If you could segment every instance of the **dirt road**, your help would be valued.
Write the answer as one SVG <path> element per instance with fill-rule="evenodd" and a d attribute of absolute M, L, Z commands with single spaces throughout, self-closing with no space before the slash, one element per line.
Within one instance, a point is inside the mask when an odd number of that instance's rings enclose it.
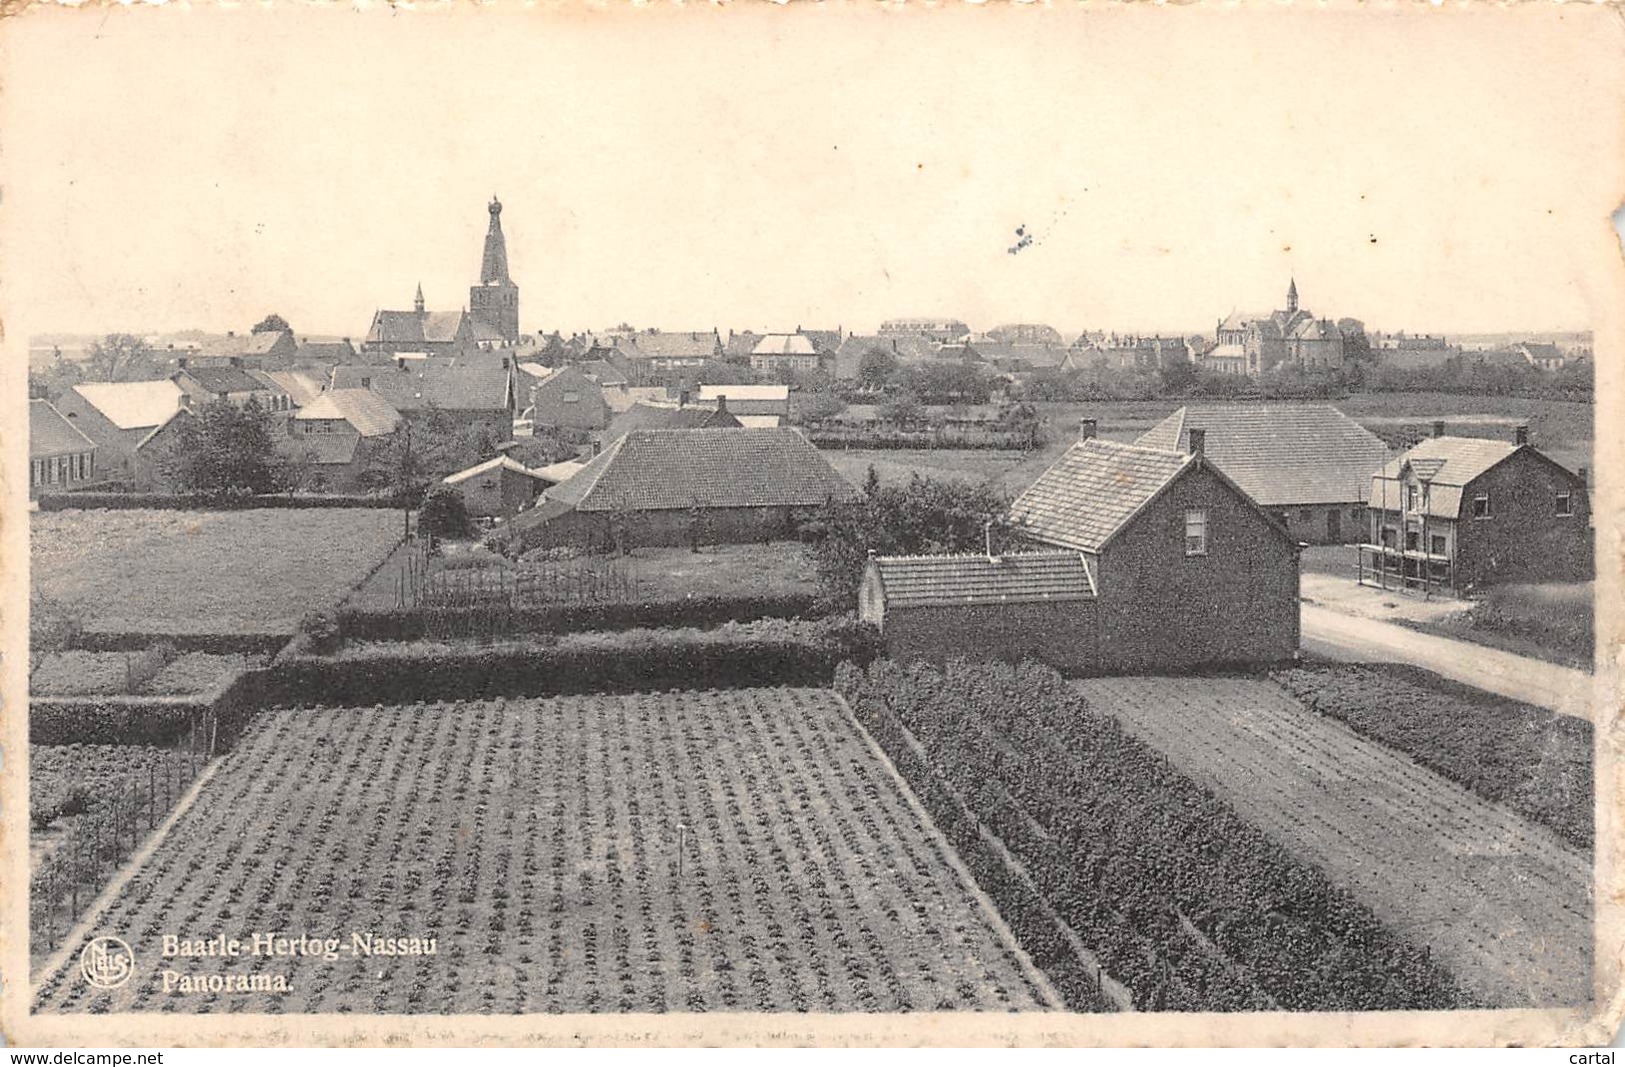
<path fill-rule="evenodd" d="M 1380 620 L 1353 616 L 1309 603 L 1301 604 L 1301 646 L 1305 652 L 1343 661 L 1408 663 L 1478 688 L 1580 718 L 1592 719 L 1594 677 L 1588 673 L 1466 642 L 1426 634 Z"/>

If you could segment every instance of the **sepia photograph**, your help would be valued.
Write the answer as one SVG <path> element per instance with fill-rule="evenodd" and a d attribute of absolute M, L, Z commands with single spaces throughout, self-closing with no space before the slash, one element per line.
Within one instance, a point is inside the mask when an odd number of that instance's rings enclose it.
<path fill-rule="evenodd" d="M 1620 204 L 1625 201 L 1625 25 L 1609 7 L 852 5 L 445 4 L 29 7 L 0 22 L 0 395 L 4 1036 L 8 1045 L 565 1044 L 1607 1045 L 1620 1020 L 1617 825 L 1619 528 Z"/>

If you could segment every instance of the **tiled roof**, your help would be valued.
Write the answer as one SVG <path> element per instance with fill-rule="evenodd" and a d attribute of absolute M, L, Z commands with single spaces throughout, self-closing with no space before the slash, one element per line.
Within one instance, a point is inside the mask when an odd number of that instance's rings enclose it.
<path fill-rule="evenodd" d="M 741 358 L 750 355 L 763 335 L 750 331 L 731 332 L 724 344 L 724 356 Z"/>
<path fill-rule="evenodd" d="M 297 412 L 293 417 L 298 421 L 342 419 L 354 427 L 361 437 L 379 436 L 393 432 L 400 420 L 400 414 L 385 398 L 367 389 L 342 388 L 326 392 Z"/>
<path fill-rule="evenodd" d="M 1221 404 L 1182 407 L 1136 440 L 1138 445 L 1178 452 L 1188 450 L 1190 428 L 1206 430 L 1205 450 L 1206 457 L 1257 502 L 1266 507 L 1354 502 L 1364 499 L 1372 476 L 1389 457 L 1389 449 L 1379 438 L 1329 404 Z"/>
<path fill-rule="evenodd" d="M 809 339 L 816 350 L 822 353 L 832 353 L 836 351 L 842 342 L 843 334 L 841 329 L 831 330 L 803 329 L 797 331 Z"/>
<path fill-rule="evenodd" d="M 305 406 L 319 397 L 323 389 L 322 383 L 302 373 L 289 371 L 268 371 L 250 370 L 249 374 L 256 379 L 266 383 L 272 390 L 286 393 L 296 406 Z"/>
<path fill-rule="evenodd" d="M 781 355 L 814 356 L 818 351 L 809 337 L 799 334 L 769 334 L 761 338 L 751 355 Z"/>
<path fill-rule="evenodd" d="M 227 366 L 206 366 L 190 367 L 182 372 L 211 394 L 218 396 L 235 393 L 248 393 L 267 390 L 269 387 L 266 382 L 257 379 L 241 367 Z"/>
<path fill-rule="evenodd" d="M 1369 480 L 1368 507 L 1398 510 L 1402 503 L 1402 470 L 1408 464 L 1430 482 L 1426 511 L 1430 516 L 1452 518 L 1459 516 L 1463 489 L 1472 481 L 1511 456 L 1520 447 L 1508 442 L 1484 438 L 1444 436 L 1426 438 L 1387 464 Z"/>
<path fill-rule="evenodd" d="M 574 365 L 580 368 L 584 374 L 602 386 L 607 385 L 627 385 L 628 380 L 624 373 L 607 360 L 600 359 L 581 360 Z"/>
<path fill-rule="evenodd" d="M 347 341 L 342 340 L 335 342 L 305 342 L 299 345 L 293 356 L 294 362 L 323 363 L 344 362 L 355 358 L 356 353 L 354 347 Z"/>
<path fill-rule="evenodd" d="M 713 331 L 682 332 L 660 331 L 647 331 L 634 335 L 630 347 L 624 345 L 620 346 L 627 355 L 644 358 L 710 358 L 717 353 L 720 343 L 717 334 Z"/>
<path fill-rule="evenodd" d="M 456 340 L 464 318 L 464 313 L 460 311 L 451 312 L 425 312 L 421 318 L 421 339 L 426 343 L 450 343 Z"/>
<path fill-rule="evenodd" d="M 262 355 L 267 354 L 286 336 L 284 331 L 263 331 L 258 333 L 252 333 L 242 340 L 241 353 L 247 355 Z"/>
<path fill-rule="evenodd" d="M 741 425 L 731 412 L 721 412 L 712 406 L 666 404 L 646 402 L 638 402 L 615 417 L 603 435 L 604 441 L 619 438 L 634 430 L 647 429 L 669 429 L 736 428 Z"/>
<path fill-rule="evenodd" d="M 952 555 L 877 557 L 872 560 L 879 574 L 887 607 L 898 607 L 1084 600 L 1096 594 L 1081 552 L 1045 552 L 1016 553 L 990 559 L 987 555 Z"/>
<path fill-rule="evenodd" d="M 1092 552 L 1098 551 L 1136 514 L 1194 460 L 1190 455 L 1093 438 L 1075 443 L 1011 504 L 1009 517 L 1033 537 L 1049 544 Z"/>
<path fill-rule="evenodd" d="M 762 429 L 634 430 L 612 443 L 576 476 L 549 491 L 549 498 L 585 511 L 788 506 L 816 506 L 831 501 L 855 501 L 859 492 L 830 466 L 827 460 L 795 429 Z"/>
<path fill-rule="evenodd" d="M 170 379 L 152 381 L 109 383 L 84 383 L 74 386 L 73 390 L 117 427 L 124 430 L 153 427 L 161 424 L 179 409 L 184 391 Z"/>
<path fill-rule="evenodd" d="M 70 421 L 59 412 L 47 400 L 35 399 L 30 401 L 29 420 L 29 454 L 31 458 L 46 457 L 87 451 L 95 448 L 95 444 Z"/>
<path fill-rule="evenodd" d="M 446 484 L 455 485 L 474 477 L 500 468 L 537 480 L 548 480 L 541 474 L 525 467 L 517 461 L 505 455 L 500 456 L 447 476 L 442 480 Z"/>
<path fill-rule="evenodd" d="M 399 411 L 417 410 L 432 406 L 448 410 L 496 411 L 507 408 L 511 369 L 502 365 L 503 358 L 493 353 L 475 353 L 462 356 L 434 356 L 407 361 L 403 368 L 397 363 L 370 366 L 342 365 L 334 368 L 332 384 L 333 389 L 368 388 L 385 398 Z"/>

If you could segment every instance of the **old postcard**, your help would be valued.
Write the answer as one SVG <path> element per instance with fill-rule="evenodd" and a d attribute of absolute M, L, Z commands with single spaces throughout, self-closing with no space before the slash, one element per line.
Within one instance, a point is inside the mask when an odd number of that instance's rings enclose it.
<path fill-rule="evenodd" d="M 732 5 L 34 6 L 0 22 L 0 312 L 3 316 L 3 1031 L 9 1044 L 1585 1044 L 1608 1040 L 1621 1018 L 1617 790 L 1622 262 L 1612 215 L 1625 197 L 1625 27 L 1613 6 Z"/>

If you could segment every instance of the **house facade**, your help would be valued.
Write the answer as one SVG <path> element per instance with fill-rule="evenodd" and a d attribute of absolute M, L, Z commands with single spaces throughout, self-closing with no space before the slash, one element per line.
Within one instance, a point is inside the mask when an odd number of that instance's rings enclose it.
<path fill-rule="evenodd" d="M 129 479 L 137 476 L 136 452 L 146 439 L 182 409 L 186 394 L 173 380 L 162 379 L 154 381 L 81 383 L 64 392 L 55 403 L 56 409 L 97 446 L 96 464 L 100 474 L 110 480 Z"/>
<path fill-rule="evenodd" d="M 347 491 L 370 488 L 368 470 L 379 443 L 393 433 L 403 419 L 399 412 L 378 394 L 365 389 L 328 390 L 296 412 L 289 421 L 287 435 L 279 440 L 279 448 L 289 460 L 302 488 L 324 492 Z"/>
<path fill-rule="evenodd" d="M 529 386 L 529 400 L 532 426 L 536 428 L 554 428 L 587 431 L 604 429 L 609 423 L 611 412 L 602 388 L 579 368 L 572 364 L 551 371 Z"/>
<path fill-rule="evenodd" d="M 63 491 L 94 484 L 99 478 L 96 466 L 96 444 L 46 400 L 34 399 L 29 402 L 29 499 L 36 499 L 41 493 Z"/>
<path fill-rule="evenodd" d="M 546 479 L 506 456 L 499 456 L 444 478 L 442 483 L 455 489 L 463 499 L 466 511 L 471 517 L 510 518 L 530 506 L 550 483 Z"/>
<path fill-rule="evenodd" d="M 199 407 L 212 402 L 225 402 L 242 409 L 252 399 L 263 411 L 273 414 L 285 413 L 293 407 L 291 396 L 273 377 L 262 371 L 249 370 L 235 364 L 194 366 L 189 363 L 174 374 L 172 379 L 186 395 L 186 407 Z"/>
<path fill-rule="evenodd" d="M 1361 547 L 1360 578 L 1363 583 L 1423 593 L 1467 594 L 1502 582 L 1585 581 L 1594 575 L 1594 543 L 1585 471 L 1571 472 L 1529 445 L 1526 427 L 1517 427 L 1512 442 L 1445 436 L 1437 425 L 1438 434 L 1417 444 L 1373 476 L 1370 485 L 1368 539 Z"/>
<path fill-rule="evenodd" d="M 750 365 L 753 370 L 764 372 L 810 372 L 820 370 L 824 357 L 811 338 L 800 333 L 794 334 L 768 334 L 760 339 L 750 355 Z"/>

